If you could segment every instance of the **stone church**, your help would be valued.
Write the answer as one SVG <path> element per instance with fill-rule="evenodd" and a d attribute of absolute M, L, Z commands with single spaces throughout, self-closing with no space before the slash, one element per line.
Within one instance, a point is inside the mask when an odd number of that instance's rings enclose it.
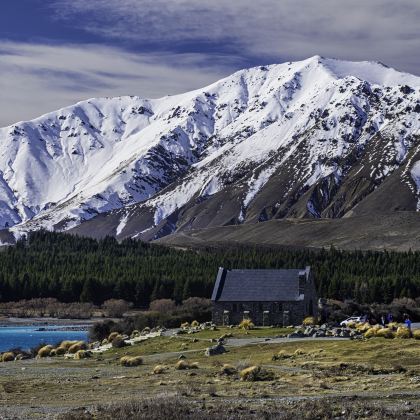
<path fill-rule="evenodd" d="M 255 325 L 277 325 L 284 326 L 300 324 L 305 316 L 317 316 L 317 296 L 314 281 L 310 267 L 303 269 L 238 269 L 230 270 L 220 267 L 218 273 L 212 295 L 213 311 L 213 322 L 218 325 L 227 325 L 238 324 L 244 319 L 251 319 Z"/>

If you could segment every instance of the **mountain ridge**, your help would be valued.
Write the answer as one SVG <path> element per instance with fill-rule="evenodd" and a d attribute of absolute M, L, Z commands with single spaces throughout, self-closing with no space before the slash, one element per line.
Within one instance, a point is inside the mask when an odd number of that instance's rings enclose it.
<path fill-rule="evenodd" d="M 91 99 L 40 117 L 30 122 L 21 122 L 0 130 L 0 226 L 10 229 L 16 237 L 27 231 L 41 228 L 79 231 L 88 234 L 106 217 L 109 232 L 118 238 L 130 237 L 151 240 L 176 232 L 228 225 L 257 223 L 272 219 L 293 218 L 347 218 L 372 212 L 405 211 L 415 212 L 420 209 L 420 77 L 399 72 L 380 63 L 343 61 L 315 56 L 305 60 L 241 70 L 204 88 L 178 95 L 156 99 L 133 97 Z M 394 198 L 396 189 L 401 197 Z"/>

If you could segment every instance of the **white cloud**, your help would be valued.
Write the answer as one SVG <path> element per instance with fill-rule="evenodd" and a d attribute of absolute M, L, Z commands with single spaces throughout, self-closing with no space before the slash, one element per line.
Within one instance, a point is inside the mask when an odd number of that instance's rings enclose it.
<path fill-rule="evenodd" d="M 304 58 L 315 54 L 357 60 L 379 60 L 398 68 L 419 74 L 420 62 L 420 39 L 419 32 L 420 4 L 419 0 L 257 0 L 112 0 L 56 0 L 53 4 L 59 18 L 66 19 L 79 15 L 82 28 L 110 38 L 162 45 L 170 49 L 171 43 L 206 42 L 220 43 L 245 55 L 251 55 L 262 60 L 273 59 L 277 61 Z"/>
<path fill-rule="evenodd" d="M 0 42 L 0 126 L 8 125 L 21 120 L 31 119 L 45 113 L 90 97 L 106 96 L 135 95 L 146 97 L 159 97 L 168 94 L 179 93 L 204 86 L 228 74 L 238 65 L 234 57 L 215 56 L 211 65 L 207 60 L 207 56 L 199 54 L 133 54 L 114 48 L 92 45 L 79 46 L 69 45 L 60 46 L 6 42 Z"/>

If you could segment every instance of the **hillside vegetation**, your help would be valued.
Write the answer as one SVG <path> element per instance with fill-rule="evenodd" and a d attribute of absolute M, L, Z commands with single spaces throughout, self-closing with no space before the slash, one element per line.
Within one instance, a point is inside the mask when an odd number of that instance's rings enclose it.
<path fill-rule="evenodd" d="M 231 247 L 224 249 L 181 250 L 132 240 L 125 240 L 119 244 L 113 237 L 100 240 L 82 238 L 64 234 L 41 231 L 30 235 L 27 240 L 20 240 L 16 246 L 6 248 L 0 254 L 0 297 L 3 302 L 31 298 L 52 297 L 64 302 L 90 302 L 99 304 L 110 298 L 122 299 L 132 302 L 138 307 L 145 307 L 154 299 L 169 298 L 179 302 L 192 296 L 210 297 L 218 267 L 237 268 L 300 268 L 310 265 L 313 269 L 320 296 L 338 299 L 354 299 L 362 303 L 389 303 L 395 298 L 405 297 L 414 298 L 420 295 L 420 252 L 350 252 L 333 249 L 319 251 L 249 247 Z"/>

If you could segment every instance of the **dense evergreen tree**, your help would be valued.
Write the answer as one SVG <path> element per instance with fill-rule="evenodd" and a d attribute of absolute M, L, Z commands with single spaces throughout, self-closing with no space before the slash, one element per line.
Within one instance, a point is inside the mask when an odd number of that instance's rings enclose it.
<path fill-rule="evenodd" d="M 317 251 L 260 247 L 235 246 L 224 249 L 201 249 L 193 251 L 186 251 L 130 240 L 119 243 L 113 238 L 106 238 L 100 241 L 64 234 L 41 231 L 30 235 L 27 240 L 20 240 L 14 247 L 0 248 L 0 302 L 40 297 L 53 297 L 65 302 L 77 301 L 99 303 L 111 298 L 128 300 L 138 307 L 145 307 L 154 299 L 170 298 L 178 302 L 192 296 L 210 297 L 218 267 L 237 268 L 299 268 L 312 265 L 320 296 L 341 299 L 355 299 L 363 303 L 389 303 L 392 299 L 402 297 L 418 297 L 420 293 L 420 252 L 348 252 L 335 249 Z"/>

